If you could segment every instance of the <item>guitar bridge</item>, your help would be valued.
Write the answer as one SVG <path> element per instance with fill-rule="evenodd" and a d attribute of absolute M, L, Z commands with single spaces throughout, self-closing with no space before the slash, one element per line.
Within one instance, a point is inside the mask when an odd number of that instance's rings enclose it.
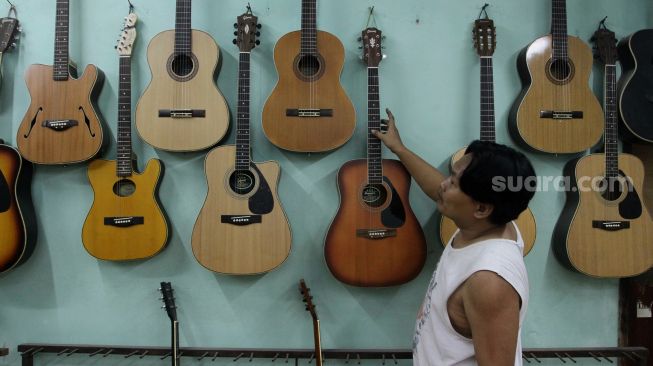
<path fill-rule="evenodd" d="M 202 109 L 160 109 L 159 112 L 159 117 L 180 118 L 190 118 L 199 117 L 204 118 L 206 115 L 206 111 Z"/>
<path fill-rule="evenodd" d="M 144 217 L 140 216 L 132 216 L 128 217 L 104 217 L 104 225 L 110 226 L 121 227 L 130 227 L 136 225 L 140 225 L 144 224 Z"/>
<path fill-rule="evenodd" d="M 309 109 L 303 108 L 305 109 L 286 109 L 286 116 L 301 117 L 333 117 L 333 109 L 315 109 L 307 108 Z"/>
<path fill-rule="evenodd" d="M 363 237 L 369 239 L 383 239 L 388 237 L 392 237 L 396 236 L 396 229 L 356 229 L 356 237 Z"/>
<path fill-rule="evenodd" d="M 42 127 L 50 128 L 51 129 L 55 131 L 63 131 L 76 126 L 78 125 L 78 120 L 73 120 L 68 119 L 64 120 L 46 120 L 42 122 Z"/>
<path fill-rule="evenodd" d="M 221 223 L 231 224 L 238 226 L 245 226 L 250 224 L 261 223 L 262 220 L 261 215 L 221 215 Z"/>
<path fill-rule="evenodd" d="M 630 228 L 630 221 L 612 221 L 592 220 L 592 227 L 595 228 L 607 231 L 616 231 Z"/>
<path fill-rule="evenodd" d="M 563 111 L 542 110 L 540 113 L 540 118 L 544 118 L 558 120 L 581 119 L 583 118 L 583 111 Z"/>

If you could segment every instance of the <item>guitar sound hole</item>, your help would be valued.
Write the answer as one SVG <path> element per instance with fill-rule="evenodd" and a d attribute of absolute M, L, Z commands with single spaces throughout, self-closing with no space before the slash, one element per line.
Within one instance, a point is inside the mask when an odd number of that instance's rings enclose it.
<path fill-rule="evenodd" d="M 319 58 L 313 55 L 303 55 L 300 59 L 297 66 L 301 74 L 306 77 L 312 77 L 318 74 L 320 70 L 321 66 Z"/>
<path fill-rule="evenodd" d="M 569 60 L 560 59 L 554 60 L 550 63 L 549 71 L 552 78 L 560 82 L 568 80 L 570 77 L 572 72 L 572 68 L 568 61 Z"/>
<path fill-rule="evenodd" d="M 194 68 L 194 63 L 193 58 L 188 55 L 184 54 L 175 55 L 172 61 L 172 70 L 174 74 L 180 77 L 185 77 L 191 74 Z"/>
<path fill-rule="evenodd" d="M 113 187 L 113 192 L 117 195 L 121 197 L 128 197 L 135 193 L 136 188 L 135 183 L 132 181 L 127 179 L 123 179 L 116 182 Z"/>
<path fill-rule="evenodd" d="M 250 193 L 254 189 L 255 183 L 255 178 L 252 172 L 248 170 L 237 170 L 232 173 L 229 178 L 229 186 L 233 192 L 239 195 L 244 195 Z"/>
<path fill-rule="evenodd" d="M 380 184 L 369 184 L 364 186 L 361 194 L 361 200 L 369 206 L 373 208 L 377 208 L 381 206 L 386 202 L 387 196 L 387 191 L 384 185 Z"/>
<path fill-rule="evenodd" d="M 617 178 L 605 178 L 600 181 L 599 188 L 601 195 L 605 200 L 610 201 L 614 201 L 620 198 L 623 191 L 623 178 L 619 177 Z"/>

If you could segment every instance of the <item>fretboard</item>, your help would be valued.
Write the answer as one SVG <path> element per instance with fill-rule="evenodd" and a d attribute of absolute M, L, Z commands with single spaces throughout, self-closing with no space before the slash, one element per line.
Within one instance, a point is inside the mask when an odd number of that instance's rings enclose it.
<path fill-rule="evenodd" d="M 617 178 L 619 170 L 618 163 L 618 134 L 616 104 L 617 93 L 616 92 L 616 65 L 613 64 L 609 65 L 605 65 L 605 88 L 604 92 L 605 134 L 604 139 L 605 147 L 606 169 L 606 178 Z"/>
<path fill-rule="evenodd" d="M 191 16 L 191 0 L 177 0 L 176 7 L 175 39 L 175 54 L 190 54 L 192 50 Z"/>
<path fill-rule="evenodd" d="M 382 148 L 380 140 L 372 134 L 372 130 L 380 131 L 380 116 L 379 93 L 379 86 L 378 67 L 368 67 L 368 131 L 367 152 L 368 174 L 368 184 L 381 184 L 383 179 L 382 160 Z"/>
<path fill-rule="evenodd" d="M 301 54 L 309 54 L 313 55 L 317 53 L 317 32 L 316 27 L 317 7 L 316 0 L 302 0 L 301 34 Z"/>
<path fill-rule="evenodd" d="M 59 81 L 68 80 L 69 76 L 68 64 L 69 64 L 69 0 L 57 0 L 56 9 L 55 43 L 54 64 L 54 70 L 53 79 Z"/>
<path fill-rule="evenodd" d="M 480 139 L 484 141 L 496 142 L 495 125 L 494 94 L 493 81 L 493 68 L 492 57 L 481 57 L 480 88 L 480 113 Z"/>
<path fill-rule="evenodd" d="M 552 0 L 552 23 L 551 32 L 553 40 L 553 60 L 567 59 L 568 55 L 567 36 L 567 23 L 566 4 L 566 0 Z"/>
<path fill-rule="evenodd" d="M 250 163 L 250 52 L 240 52 L 238 88 L 237 126 L 236 137 L 236 160 L 235 164 L 237 170 L 245 170 L 249 169 Z"/>
<path fill-rule="evenodd" d="M 118 117 L 117 156 L 117 176 L 122 177 L 127 177 L 132 175 L 132 150 L 131 127 L 131 56 L 121 56 L 119 63 L 119 80 Z"/>

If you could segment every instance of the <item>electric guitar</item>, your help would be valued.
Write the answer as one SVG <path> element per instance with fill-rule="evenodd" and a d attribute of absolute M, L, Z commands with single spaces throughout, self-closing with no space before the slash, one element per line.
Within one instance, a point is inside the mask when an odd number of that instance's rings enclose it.
<path fill-rule="evenodd" d="M 537 151 L 548 153 L 576 153 L 584 151 L 598 143 L 601 137 L 603 119 L 601 106 L 589 86 L 589 78 L 592 68 L 592 55 L 588 46 L 578 38 L 567 35 L 566 0 L 552 0 L 552 22 L 551 33 L 534 41 L 521 52 L 517 61 L 517 65 L 523 88 L 512 108 L 509 117 L 510 132 L 515 140 Z"/>
<path fill-rule="evenodd" d="M 192 247 L 194 255 L 198 262 L 211 271 L 227 274 L 253 274 L 267 272 L 281 265 L 289 254 L 291 247 L 291 233 L 289 224 L 277 194 L 277 188 L 280 172 L 279 164 L 275 161 L 256 163 L 251 162 L 250 135 L 250 53 L 257 43 L 256 37 L 258 33 L 257 19 L 249 10 L 237 18 L 237 37 L 235 41 L 240 51 L 238 89 L 238 106 L 236 144 L 216 147 L 205 158 L 205 170 L 208 187 L 207 195 L 194 227 L 192 237 Z"/>
<path fill-rule="evenodd" d="M 214 39 L 207 33 L 191 28 L 191 0 L 176 0 L 176 29 L 162 32 L 156 35 L 149 43 L 147 57 L 152 74 L 151 81 L 138 102 L 135 116 L 137 132 L 147 143 L 158 149 L 173 151 L 194 151 L 206 149 L 218 143 L 226 134 L 229 122 L 229 111 L 225 100 L 214 82 L 219 59 L 219 48 Z"/>
<path fill-rule="evenodd" d="M 19 150 L 25 159 L 38 164 L 67 164 L 87 161 L 97 155 L 106 141 L 103 132 L 103 126 L 95 103 L 100 92 L 104 77 L 102 72 L 95 65 L 88 65 L 80 79 L 76 78 L 77 72 L 76 67 L 71 67 L 69 57 L 69 0 L 56 0 L 56 20 L 54 66 L 36 64 L 30 65 L 25 74 L 25 79 L 31 98 L 31 103 L 18 129 L 16 141 Z"/>
<path fill-rule="evenodd" d="M 26 261 L 33 252 L 36 242 L 37 230 L 35 220 L 35 216 L 31 199 L 31 186 L 32 164 L 23 159 L 17 150 L 0 140 L 0 273 L 5 272 Z"/>
<path fill-rule="evenodd" d="M 653 234 L 653 223 L 641 197 L 644 168 L 640 160 L 632 155 L 618 152 L 616 69 L 617 52 L 615 34 L 606 28 L 599 28 L 594 35 L 599 57 L 605 65 L 605 86 L 604 91 L 605 123 L 604 152 L 588 155 L 569 162 L 565 167 L 564 175 L 569 177 L 572 185 L 568 191 L 566 204 L 555 228 L 553 237 L 554 252 L 562 263 L 570 268 L 590 276 L 616 278 L 633 276 L 643 273 L 653 266 L 653 246 L 650 239 Z"/>
<path fill-rule="evenodd" d="M 163 173 L 163 165 L 159 160 L 153 159 L 149 161 L 143 174 L 135 172 L 136 160 L 132 153 L 131 128 L 131 56 L 136 36 L 137 15 L 131 12 L 125 19 L 123 30 L 116 47 L 119 57 L 119 93 L 118 128 L 116 160 L 95 160 L 88 165 L 88 177 L 94 192 L 94 200 L 83 226 L 82 235 L 83 245 L 90 254 L 99 259 L 119 261 L 150 258 L 166 246 L 168 236 L 168 225 L 164 214 L 158 201 L 157 193 Z"/>
<path fill-rule="evenodd" d="M 618 54 L 623 73 L 618 83 L 618 96 L 619 116 L 622 123 L 622 136 L 628 140 L 635 141 L 639 140 L 649 143 L 653 142 L 653 122 L 650 118 L 653 114 L 653 66 L 651 62 L 653 55 L 653 50 L 650 46 L 653 42 L 653 29 L 645 29 L 638 31 L 623 39 L 618 45 Z"/>
<path fill-rule="evenodd" d="M 492 56 L 495 50 L 496 42 L 496 34 L 493 20 L 487 18 L 476 20 L 473 32 L 475 49 L 480 57 L 481 68 L 480 85 L 481 94 L 480 103 L 480 140 L 496 142 L 495 127 L 494 100 L 493 75 L 493 63 Z M 515 221 L 524 241 L 524 256 L 526 256 L 532 248 L 535 242 L 536 236 L 536 225 L 534 217 L 530 209 L 528 207 Z M 440 225 L 440 239 L 442 244 L 446 245 L 457 229 L 457 225 L 449 218 L 442 215 Z M 462 148 L 452 156 L 450 164 L 451 167 L 465 154 L 466 148 Z"/>
<path fill-rule="evenodd" d="M 315 308 L 315 306 L 312 301 L 312 295 L 310 294 L 310 290 L 306 285 L 304 280 L 300 278 L 299 290 L 302 295 L 303 299 L 302 300 L 305 304 L 305 309 L 311 314 L 313 325 L 313 329 L 315 350 L 315 354 L 316 366 L 322 366 L 323 360 L 321 345 L 320 334 L 320 326 L 318 317 Z"/>
<path fill-rule="evenodd" d="M 288 33 L 278 40 L 274 50 L 274 61 L 279 77 L 278 82 L 265 103 L 262 116 L 262 124 L 264 133 L 273 144 L 280 148 L 297 152 L 321 152 L 335 149 L 346 143 L 353 134 L 356 122 L 354 106 L 340 84 L 340 76 L 344 61 L 344 49 L 342 43 L 332 34 L 317 30 L 317 0 L 302 0 L 301 30 Z"/>
<path fill-rule="evenodd" d="M 380 141 L 371 131 L 380 129 L 379 82 L 378 66 L 381 59 L 381 31 L 375 28 L 367 28 L 362 32 L 363 58 L 368 70 L 368 118 L 367 159 L 350 160 L 339 169 L 337 179 L 340 198 L 339 210 L 330 225 L 325 242 L 325 255 L 328 268 L 339 281 L 356 286 L 388 286 L 401 284 L 411 280 L 419 274 L 425 262 L 426 248 L 424 233 L 409 204 L 409 192 L 411 178 L 404 166 L 398 160 L 382 159 L 382 146 Z"/>
<path fill-rule="evenodd" d="M 171 322 L 171 366 L 180 366 L 179 339 L 179 322 L 177 317 L 174 293 L 170 282 L 160 282 L 160 289 L 165 310 Z"/>
<path fill-rule="evenodd" d="M 16 14 L 15 6 L 11 5 L 9 13 L 7 17 L 0 18 L 0 65 L 1 65 L 4 54 L 12 49 L 16 48 L 16 43 L 18 40 L 22 31 L 20 27 L 19 22 L 17 18 L 11 16 L 12 11 Z M 2 73 L 2 69 L 0 67 L 0 84 L 3 77 Z"/>

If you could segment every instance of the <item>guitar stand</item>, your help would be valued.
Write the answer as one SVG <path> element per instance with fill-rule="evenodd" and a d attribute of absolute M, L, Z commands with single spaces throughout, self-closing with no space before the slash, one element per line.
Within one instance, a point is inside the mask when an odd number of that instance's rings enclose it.
<path fill-rule="evenodd" d="M 569 362 L 576 363 L 578 358 L 592 358 L 597 362 L 606 361 L 610 364 L 615 364 L 615 359 L 622 359 L 627 361 L 626 365 L 639 366 L 647 366 L 649 350 L 643 347 L 597 347 L 595 348 L 524 348 L 522 354 L 523 360 L 529 364 L 535 364 L 542 363 L 542 359 L 557 359 L 564 364 Z M 37 344 L 19 344 L 17 350 L 21 354 L 22 366 L 34 366 L 34 356 L 41 354 L 53 354 L 57 357 L 69 357 L 73 355 L 112 357 L 122 356 L 126 359 L 137 355 L 141 359 L 147 356 L 157 356 L 163 359 L 171 356 L 170 347 L 140 347 L 118 346 L 82 345 Z M 240 348 L 236 349 L 181 347 L 179 357 L 195 357 L 199 361 L 210 357 L 212 362 L 219 358 L 232 358 L 232 363 L 244 358 L 251 362 L 254 358 L 261 359 L 269 359 L 273 362 L 279 360 L 288 363 L 290 359 L 294 359 L 295 365 L 299 365 L 299 360 L 307 360 L 310 364 L 315 358 L 315 353 L 313 349 L 252 349 Z M 338 360 L 344 360 L 347 365 L 350 360 L 360 364 L 362 360 L 382 360 L 383 365 L 388 361 L 396 365 L 399 360 L 412 360 L 412 352 L 408 349 L 326 349 L 322 351 L 324 363 L 327 359 Z M 9 350 L 0 348 L 0 356 L 6 355 Z"/>

